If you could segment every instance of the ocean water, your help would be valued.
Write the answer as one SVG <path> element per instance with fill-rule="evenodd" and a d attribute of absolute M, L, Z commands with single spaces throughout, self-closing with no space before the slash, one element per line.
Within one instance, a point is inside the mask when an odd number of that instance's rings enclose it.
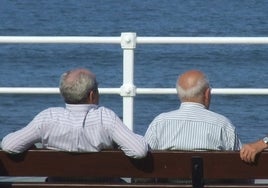
<path fill-rule="evenodd" d="M 191 0 L 184 1 L 180 0 L 128 1 L 119 0 L 115 1 L 101 0 L 38 0 L 0 0 L 0 36 L 120 36 L 122 32 L 136 32 L 138 36 L 174 36 L 181 37 L 194 36 L 220 37 L 224 36 L 251 37 L 268 36 L 268 2 L 264 0 L 257 1 L 251 0 L 234 1 L 230 0 L 201 1 Z M 213 88 L 267 88 L 268 82 L 268 45 L 138 45 L 135 51 L 135 87 L 146 87 L 169 88 L 174 87 L 178 75 L 189 69 L 200 69 L 208 75 Z M 62 72 L 77 67 L 89 68 L 96 73 L 100 88 L 114 87 L 119 88 L 122 84 L 122 51 L 120 45 L 50 44 L 0 44 L 0 87 L 57 87 L 59 78 Z M 213 95 L 210 109 L 226 116 L 233 122 L 243 143 L 257 140 L 268 133 L 268 100 L 268 96 L 237 96 Z M 51 106 L 64 106 L 63 101 L 59 95 L 6 95 L 0 94 L 0 141 L 3 136 L 24 126 L 40 111 Z M 160 113 L 178 108 L 180 103 L 175 95 L 137 95 L 135 99 L 134 120 L 134 131 L 143 135 L 153 118 Z M 115 95 L 101 95 L 101 104 L 114 110 L 122 118 L 122 97 Z"/>

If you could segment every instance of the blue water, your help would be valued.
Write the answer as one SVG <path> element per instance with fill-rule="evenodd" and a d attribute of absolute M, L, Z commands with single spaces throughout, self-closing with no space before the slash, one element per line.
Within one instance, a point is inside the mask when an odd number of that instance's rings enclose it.
<path fill-rule="evenodd" d="M 239 36 L 237 37 L 260 36 L 268 37 L 268 2 L 264 0 L 257 1 L 253 0 L 234 1 L 230 0 L 201 1 L 189 0 L 185 1 L 173 0 L 114 1 L 102 0 L 23 0 L 0 0 L 0 36 L 120 36 L 122 32 L 136 32 L 138 36 Z M 140 87 L 158 87 L 169 88 L 174 87 L 178 75 L 186 70 L 197 68 L 207 73 L 213 88 L 235 87 L 242 88 L 266 88 L 268 84 L 268 45 L 138 45 L 135 51 L 135 86 Z M 39 44 L 0 44 L 0 87 L 22 87 L 57 87 L 60 74 L 65 71 L 77 67 L 87 67 L 97 74 L 100 88 L 113 87 L 120 87 L 122 83 L 122 51 L 119 45 Z M 268 133 L 268 113 L 268 96 L 230 96 L 214 95 L 211 102 L 211 109 L 227 116 L 237 128 L 240 137 L 243 143 L 254 141 Z M 0 95 L 0 139 L 8 133 L 24 126 L 40 111 L 51 106 L 63 106 L 63 101 L 59 95 Z M 157 114 L 178 108 L 179 102 L 175 95 L 138 95 L 135 99 L 134 123 L 135 127 L 134 131 L 143 135 L 147 129 L 148 125 Z M 111 108 L 122 118 L 122 97 L 115 95 L 101 95 L 101 104 Z"/>

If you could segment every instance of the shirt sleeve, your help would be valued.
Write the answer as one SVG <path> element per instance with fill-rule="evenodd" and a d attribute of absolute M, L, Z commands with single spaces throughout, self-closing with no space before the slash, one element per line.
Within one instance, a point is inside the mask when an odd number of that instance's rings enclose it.
<path fill-rule="evenodd" d="M 149 126 L 145 134 L 145 139 L 146 141 L 149 145 L 151 149 L 158 149 L 157 135 L 155 134 L 157 134 L 156 131 L 156 124 L 154 119 Z"/>
<path fill-rule="evenodd" d="M 41 116 L 39 115 L 38 115 L 25 127 L 19 130 L 9 134 L 4 137 L 1 144 L 2 150 L 3 150 L 9 153 L 21 153 L 25 151 L 31 147 L 36 143 L 41 141 L 41 139 L 40 132 L 38 128 L 38 123 L 39 125 Z"/>
<path fill-rule="evenodd" d="M 229 150 L 230 150 L 234 151 L 239 150 L 241 149 L 242 145 L 237 133 L 235 126 L 230 122 L 226 127 L 225 132 L 226 137 L 224 141 L 226 144 L 226 148 L 224 149 Z"/>
<path fill-rule="evenodd" d="M 147 144 L 142 136 L 134 133 L 125 125 L 123 123 L 116 114 L 115 116 L 114 114 L 114 120 L 112 138 L 113 140 L 126 155 L 133 158 L 142 158 L 146 156 L 148 151 L 148 144 Z"/>
<path fill-rule="evenodd" d="M 238 137 L 237 132 L 236 134 L 236 129 L 234 133 L 235 135 L 234 148 L 233 150 L 240 150 L 242 148 L 242 144 L 239 138 Z"/>

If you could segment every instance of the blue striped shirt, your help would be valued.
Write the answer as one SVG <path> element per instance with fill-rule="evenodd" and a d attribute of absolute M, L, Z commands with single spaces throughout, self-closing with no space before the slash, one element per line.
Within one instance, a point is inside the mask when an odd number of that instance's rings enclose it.
<path fill-rule="evenodd" d="M 131 157 L 138 158 L 146 156 L 148 148 L 147 144 L 142 136 L 135 134 L 125 126 L 118 116 L 111 110 L 104 107 L 100 107 L 96 105 L 74 105 L 66 104 L 66 108 L 58 107 L 49 108 L 41 112 L 25 127 L 4 137 L 2 141 L 2 149 L 8 152 L 17 153 L 23 152 L 34 144 L 40 142 L 44 148 L 74 152 L 96 152 L 101 150 L 114 148 L 115 144 L 126 153 L 125 154 Z"/>
<path fill-rule="evenodd" d="M 149 144 L 152 149 L 165 150 L 239 150 L 241 147 L 241 143 L 237 135 L 235 127 L 232 124 L 229 119 L 221 115 L 206 109 L 203 105 L 196 103 L 186 102 L 181 104 L 180 109 L 158 115 L 152 122 L 149 126 L 144 137 Z"/>

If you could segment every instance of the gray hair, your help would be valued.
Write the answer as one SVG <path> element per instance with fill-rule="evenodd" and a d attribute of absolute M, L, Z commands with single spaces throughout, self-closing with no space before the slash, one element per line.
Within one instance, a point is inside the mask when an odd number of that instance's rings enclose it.
<path fill-rule="evenodd" d="M 86 72 L 81 71 L 78 75 L 71 79 L 69 77 L 70 73 L 72 73 L 72 71 L 68 71 L 68 72 L 62 74 L 60 81 L 60 92 L 63 97 L 65 102 L 69 104 L 83 104 L 87 102 L 87 99 L 90 92 L 93 91 L 97 90 L 98 86 L 95 76 Z"/>
<path fill-rule="evenodd" d="M 209 86 L 209 81 L 205 75 L 202 79 L 198 80 L 197 84 L 194 86 L 188 89 L 185 89 L 180 86 L 177 81 L 176 87 L 178 95 L 178 96 L 182 102 L 184 100 L 191 99 L 201 97 L 203 97 L 204 93 L 204 92 Z"/>

